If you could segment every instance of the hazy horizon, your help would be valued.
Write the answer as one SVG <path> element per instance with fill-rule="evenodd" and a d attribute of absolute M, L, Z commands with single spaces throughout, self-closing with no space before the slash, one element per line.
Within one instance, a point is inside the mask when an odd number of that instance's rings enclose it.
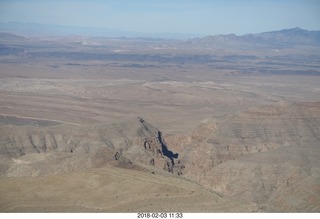
<path fill-rule="evenodd" d="M 28 1 L 16 0 L 5 0 L 0 2 L 0 23 L 12 22 L 35 23 L 49 25 L 53 25 L 79 27 L 105 28 L 123 31 L 145 33 L 173 33 L 206 35 L 227 34 L 233 33 L 238 35 L 242 35 L 250 33 L 258 33 L 291 28 L 298 27 L 309 30 L 320 30 L 320 15 L 316 12 L 320 11 L 320 2 L 312 0 L 300 1 L 302 0 L 266 1 L 254 0 L 236 1 L 232 0 L 226 1 L 210 1 L 206 0 L 194 1 L 189 0 L 185 1 L 148 1 L 144 0 L 132 1 L 103 1 L 99 0 L 89 1 L 76 1 L 72 0 L 62 1 L 55 1 L 49 0 L 45 1 L 33 0 Z"/>

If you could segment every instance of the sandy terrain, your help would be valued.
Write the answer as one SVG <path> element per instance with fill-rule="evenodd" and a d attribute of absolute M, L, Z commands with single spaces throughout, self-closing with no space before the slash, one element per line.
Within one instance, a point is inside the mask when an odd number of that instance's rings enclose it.
<path fill-rule="evenodd" d="M 86 172 L 80 172 L 63 175 L 44 177 L 7 178 L 0 181 L 0 188 L 1 199 L 0 204 L 2 212 L 101 212 L 226 212 L 224 211 L 246 212 L 257 211 L 256 207 L 252 204 L 245 204 L 233 201 L 220 197 L 219 195 L 204 189 L 198 184 L 178 178 L 166 175 L 150 174 L 152 173 L 113 167 L 111 168 L 93 169 Z"/>

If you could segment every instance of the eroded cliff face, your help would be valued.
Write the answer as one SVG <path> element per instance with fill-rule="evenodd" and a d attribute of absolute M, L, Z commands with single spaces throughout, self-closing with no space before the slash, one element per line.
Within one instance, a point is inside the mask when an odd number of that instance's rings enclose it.
<path fill-rule="evenodd" d="M 8 176 L 33 176 L 57 174 L 77 171 L 93 167 L 100 167 L 106 165 L 114 160 L 113 156 L 116 152 L 111 141 L 105 142 L 95 139 L 99 134 L 92 130 L 85 130 L 78 127 L 70 126 L 61 126 L 46 128 L 33 127 L 27 126 L 16 127 L 10 126 L 1 126 L 0 147 L 0 153 L 1 159 L 0 163 L 1 175 Z"/>
<path fill-rule="evenodd" d="M 251 108 L 237 115 L 205 119 L 202 123 L 197 126 L 191 134 L 175 135 L 165 134 L 142 118 L 137 119 L 120 124 L 114 124 L 90 126 L 55 125 L 50 127 L 18 126 L 4 125 L 0 127 L 0 175 L 5 176 L 28 176 L 51 175 L 78 171 L 94 167 L 113 166 L 134 169 L 144 168 L 151 172 L 155 169 L 162 170 L 184 178 L 190 179 L 228 198 L 255 203 L 264 211 L 296 212 L 307 211 L 320 211 L 320 138 L 320 103 L 282 103 L 278 104 Z"/>
<path fill-rule="evenodd" d="M 240 200 L 250 201 L 260 204 L 262 208 L 272 211 L 320 211 L 320 199 L 316 198 L 320 195 L 320 176 L 319 171 L 320 161 L 320 103 L 298 103 L 288 104 L 284 103 L 253 108 L 232 117 L 207 119 L 202 122 L 193 132 L 190 139 L 180 152 L 181 160 L 185 165 L 184 175 L 203 185 L 216 191 L 225 196 Z M 289 194 L 290 190 L 295 201 L 285 198 L 278 194 Z M 302 185 L 307 186 L 305 191 Z M 299 196 L 304 197 L 300 200 Z"/>
<path fill-rule="evenodd" d="M 0 127 L 1 131 L 0 142 L 0 152 L 1 160 L 0 165 L 1 175 L 12 176 L 31 176 L 57 174 L 71 172 L 93 167 L 99 167 L 107 165 L 121 166 L 127 168 L 139 168 L 134 165 L 139 165 L 154 166 L 174 174 L 181 175 L 184 167 L 178 158 L 178 153 L 172 151 L 166 143 L 161 131 L 140 118 L 127 124 L 120 124 L 89 126 L 82 127 L 66 125 L 59 125 L 52 127 L 12 126 L 8 125 Z"/>
<path fill-rule="evenodd" d="M 140 149 L 143 148 L 145 153 L 147 156 L 144 161 L 140 159 L 140 162 L 147 163 L 148 165 L 155 166 L 162 169 L 174 174 L 181 175 L 183 174 L 183 170 L 185 167 L 181 162 L 179 158 L 179 154 L 172 151 L 172 149 L 168 147 L 165 138 L 160 130 L 159 130 L 150 124 L 146 122 L 143 118 L 139 118 L 139 122 L 141 123 L 141 127 L 137 131 L 139 137 L 134 140 L 133 144 L 138 146 Z M 126 155 L 135 159 L 131 154 Z"/>

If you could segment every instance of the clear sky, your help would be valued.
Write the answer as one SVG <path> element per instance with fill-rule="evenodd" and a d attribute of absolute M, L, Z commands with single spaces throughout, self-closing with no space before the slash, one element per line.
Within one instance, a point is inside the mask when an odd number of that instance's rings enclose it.
<path fill-rule="evenodd" d="M 320 30 L 320 0 L 112 0 L 10 0 L 0 0 L 0 22 L 10 22 L 12 21 L 75 26 L 103 27 L 122 30 L 149 33 L 181 33 L 216 34 L 224 34 L 233 33 L 237 34 L 256 33 L 274 30 L 297 27 L 310 30 Z"/>

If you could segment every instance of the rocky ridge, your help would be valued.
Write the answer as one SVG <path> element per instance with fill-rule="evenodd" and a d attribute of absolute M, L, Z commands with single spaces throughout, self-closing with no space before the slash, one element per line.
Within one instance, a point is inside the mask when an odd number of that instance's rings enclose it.
<path fill-rule="evenodd" d="M 161 170 L 185 179 L 194 181 L 213 191 L 217 192 L 222 196 L 239 201 L 252 202 L 258 205 L 262 211 L 299 212 L 317 212 L 320 208 L 319 191 L 320 179 L 320 150 L 319 146 L 320 136 L 320 105 L 316 102 L 282 103 L 250 108 L 238 114 L 205 119 L 202 123 L 198 125 L 190 135 L 174 135 L 164 134 L 158 129 L 140 117 L 122 124 L 97 125 L 93 126 L 59 125 L 53 124 L 49 127 L 37 127 L 28 125 L 12 126 L 6 123 L 0 127 L 0 157 L 0 172 L 2 177 L 38 176 L 51 175 L 81 171 L 90 168 L 109 166 L 114 166 L 129 169 L 143 169 L 155 174 L 154 170 Z"/>
<path fill-rule="evenodd" d="M 5 125 L 0 127 L 2 133 L 0 137 L 0 155 L 2 159 L 0 171 L 1 175 L 6 176 L 32 176 L 56 174 L 70 172 L 93 167 L 100 167 L 106 165 L 113 165 L 133 168 L 135 164 L 148 165 L 158 167 L 172 173 L 180 175 L 184 167 L 178 158 L 178 154 L 171 151 L 166 144 L 161 132 L 150 124 L 140 118 L 136 121 L 132 121 L 131 125 L 124 124 L 102 125 L 87 127 L 80 127 L 68 125 L 59 125 L 47 127 L 17 126 Z"/>
<path fill-rule="evenodd" d="M 319 167 L 320 153 L 319 143 L 320 131 L 320 112 L 319 103 L 281 103 L 274 105 L 269 105 L 251 108 L 239 114 L 221 119 L 214 118 L 204 120 L 193 132 L 188 142 L 180 152 L 181 160 L 186 166 L 184 173 L 186 177 L 190 178 L 201 184 L 218 192 L 223 195 L 237 200 L 250 201 L 260 205 L 264 209 L 270 211 L 320 211 L 320 199 L 317 198 L 320 193 Z M 279 194 L 289 194 L 288 190 L 292 192 L 291 196 L 295 201 L 285 198 Z"/>

